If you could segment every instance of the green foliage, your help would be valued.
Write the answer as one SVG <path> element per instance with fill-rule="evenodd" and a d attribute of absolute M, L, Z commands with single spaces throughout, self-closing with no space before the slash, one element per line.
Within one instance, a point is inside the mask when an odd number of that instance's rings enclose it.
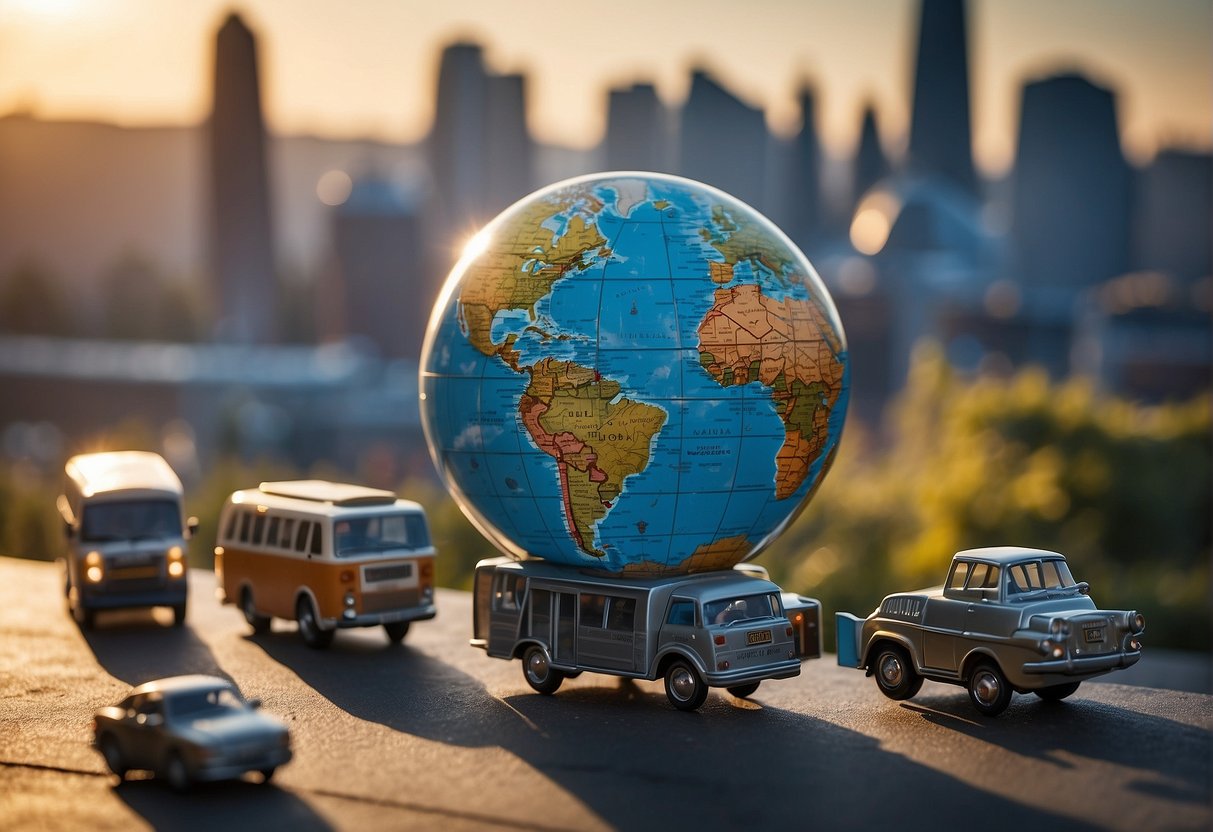
<path fill-rule="evenodd" d="M 1147 616 L 1149 644 L 1208 650 L 1210 639 L 1209 589 L 1211 545 L 1209 507 L 1213 501 L 1213 445 L 1208 397 L 1188 403 L 1149 407 L 1097 396 L 1086 381 L 1075 379 L 1052 385 L 1041 371 L 1026 370 L 1009 380 L 958 378 L 933 346 L 917 353 L 907 388 L 892 407 L 888 448 L 850 427 L 837 463 L 803 517 L 762 557 L 775 579 L 787 588 L 818 595 L 829 609 L 867 615 L 886 593 L 941 584 L 953 552 L 972 547 L 1018 544 L 1066 553 L 1076 578 L 1090 582 L 1094 599 L 1105 608 L 1141 609 Z"/>
<path fill-rule="evenodd" d="M 11 334 L 46 335 L 66 336 L 73 334 L 74 322 L 66 294 L 57 277 L 36 264 L 28 263 L 20 266 L 0 281 L 0 331 Z"/>
<path fill-rule="evenodd" d="M 103 276 L 104 318 L 104 335 L 108 338 L 178 342 L 198 341 L 203 329 L 198 310 L 200 306 L 191 284 L 171 279 L 160 272 L 151 262 L 135 253 L 126 253 Z"/>

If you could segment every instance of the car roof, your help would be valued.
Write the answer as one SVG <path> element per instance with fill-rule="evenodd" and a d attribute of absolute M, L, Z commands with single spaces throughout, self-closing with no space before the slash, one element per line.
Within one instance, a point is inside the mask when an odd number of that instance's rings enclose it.
<path fill-rule="evenodd" d="M 85 498 L 108 493 L 151 490 L 168 492 L 179 496 L 183 491 L 181 481 L 165 460 L 156 453 L 138 451 L 117 451 L 76 455 L 69 459 L 65 466 L 65 473 Z"/>
<path fill-rule="evenodd" d="M 969 549 L 957 552 L 952 560 L 974 560 L 1003 566 L 1025 560 L 1054 559 L 1065 559 L 1064 555 L 1053 551 L 1023 547 L 1004 546 Z"/>
<path fill-rule="evenodd" d="M 158 692 L 164 694 L 175 694 L 185 692 L 203 691 L 223 687 L 234 687 L 233 683 L 227 679 L 215 676 L 199 674 L 194 674 L 149 681 L 136 687 L 132 690 L 131 695 Z"/>
<path fill-rule="evenodd" d="M 297 480 L 293 481 L 263 482 L 257 487 L 234 492 L 228 500 L 232 503 L 294 511 L 332 517 L 382 514 L 386 510 L 424 511 L 418 503 L 398 498 L 393 492 L 351 484 L 317 480 Z"/>

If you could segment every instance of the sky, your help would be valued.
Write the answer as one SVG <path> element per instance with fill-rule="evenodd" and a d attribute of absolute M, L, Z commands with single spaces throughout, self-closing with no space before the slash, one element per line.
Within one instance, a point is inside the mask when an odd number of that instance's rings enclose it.
<path fill-rule="evenodd" d="M 852 154 L 864 104 L 875 104 L 886 147 L 896 154 L 905 145 L 919 0 L 659 0 L 610 0 L 594 4 L 544 0 L 0 0 L 0 115 L 27 111 L 44 118 L 100 120 L 132 126 L 199 123 L 208 111 L 214 34 L 229 11 L 238 10 L 259 37 L 264 103 L 269 129 L 279 133 L 412 142 L 424 136 L 431 122 L 439 49 L 458 38 L 482 43 L 491 70 L 527 75 L 529 128 L 539 141 L 585 148 L 602 139 L 607 88 L 651 81 L 668 105 L 685 100 L 691 66 L 705 66 L 736 95 L 765 110 L 770 128 L 786 136 L 799 127 L 796 91 L 807 82 L 817 90 L 817 119 L 827 150 L 840 158 Z M 1207 148 L 1213 143 L 1213 4 L 1206 0 L 970 0 L 969 17 L 974 156 L 986 173 L 999 174 L 1013 162 L 1020 93 L 1024 80 L 1076 69 L 1117 92 L 1123 139 L 1131 158 L 1146 162 L 1160 145 Z"/>

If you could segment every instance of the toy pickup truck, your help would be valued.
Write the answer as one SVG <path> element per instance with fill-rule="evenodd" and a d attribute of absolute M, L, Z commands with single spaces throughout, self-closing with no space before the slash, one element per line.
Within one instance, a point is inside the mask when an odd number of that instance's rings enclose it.
<path fill-rule="evenodd" d="M 961 551 L 954 556 L 946 583 L 941 587 L 888 595 L 866 620 L 844 612 L 836 613 L 838 664 L 867 670 L 884 694 L 895 701 L 912 698 L 926 679 L 966 686 L 973 704 L 982 715 L 997 716 L 1009 705 L 1013 692 L 1032 692 L 1044 700 L 1061 700 L 1075 692 L 1082 681 L 1134 664 L 1140 659 L 1145 620 L 1139 611 L 1101 611 L 1088 595 L 1088 584 L 1074 581 L 1063 554 L 1011 546 Z"/>

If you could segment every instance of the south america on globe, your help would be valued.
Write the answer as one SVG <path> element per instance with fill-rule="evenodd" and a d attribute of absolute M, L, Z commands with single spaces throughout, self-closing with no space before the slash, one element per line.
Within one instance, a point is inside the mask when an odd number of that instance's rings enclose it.
<path fill-rule="evenodd" d="M 435 465 L 465 514 L 498 549 L 517 558 L 537 558 L 612 575 L 654 576 L 729 568 L 760 553 L 801 512 L 823 479 L 837 450 L 848 401 L 849 371 L 845 337 L 833 301 L 809 261 L 777 227 L 752 208 L 711 186 L 668 175 L 629 172 L 589 175 L 543 188 L 504 211 L 471 241 L 446 282 L 429 324 L 421 361 L 421 420 Z"/>

